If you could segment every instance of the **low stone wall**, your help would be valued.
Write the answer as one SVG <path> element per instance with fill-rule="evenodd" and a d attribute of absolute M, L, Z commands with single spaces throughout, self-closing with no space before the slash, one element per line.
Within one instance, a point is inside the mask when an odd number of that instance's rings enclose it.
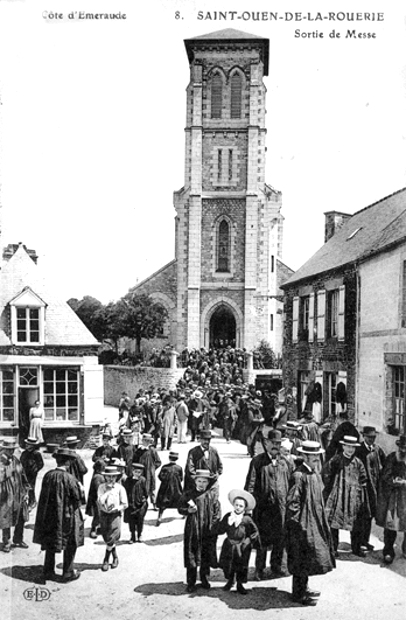
<path fill-rule="evenodd" d="M 157 368 L 148 367 L 107 366 L 104 366 L 104 404 L 117 407 L 121 395 L 123 391 L 127 392 L 132 401 L 140 388 L 145 389 L 149 389 L 152 385 L 157 389 L 174 389 L 177 383 L 182 377 L 184 373 L 184 369 Z"/>

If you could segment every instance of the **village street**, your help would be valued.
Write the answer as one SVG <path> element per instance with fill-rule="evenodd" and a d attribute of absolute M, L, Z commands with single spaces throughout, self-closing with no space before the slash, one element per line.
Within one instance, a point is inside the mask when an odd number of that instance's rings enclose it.
<path fill-rule="evenodd" d="M 121 545 L 117 548 L 120 562 L 116 570 L 100 571 L 105 548 L 101 537 L 96 540 L 89 539 L 90 517 L 85 520 L 85 545 L 79 548 L 76 557 L 76 566 L 82 573 L 80 580 L 66 584 L 48 581 L 45 586 L 41 580 L 43 556 L 38 545 L 32 543 L 34 513 L 26 527 L 25 539 L 29 546 L 29 550 L 15 549 L 9 554 L 0 553 L 0 598 L 2 603 L 1 620 L 31 619 L 76 620 L 129 619 L 158 620 L 171 619 L 182 620 L 190 618 L 194 620 L 214 618 L 225 620 L 255 619 L 271 616 L 286 620 L 314 618 L 329 620 L 372 618 L 404 619 L 406 611 L 406 560 L 402 559 L 398 548 L 395 563 L 388 568 L 382 564 L 380 535 L 382 531 L 376 527 L 372 541 L 376 549 L 363 560 L 350 553 L 347 533 L 341 532 L 340 552 L 336 570 L 324 576 L 312 577 L 309 586 L 322 591 L 317 607 L 303 607 L 290 601 L 291 577 L 247 583 L 249 590 L 248 596 L 223 591 L 224 579 L 221 569 L 211 571 L 212 590 L 199 589 L 193 594 L 186 593 L 182 551 L 184 520 L 175 510 L 166 511 L 161 526 L 155 527 L 157 512 L 148 510 L 142 543 L 129 546 L 127 525 L 123 523 Z M 220 479 L 220 497 L 224 514 L 229 510 L 227 494 L 232 487 L 243 487 L 249 463 L 246 447 L 235 441 L 227 445 L 219 432 L 212 442 L 219 451 L 224 465 L 224 472 Z M 177 446 L 176 441 L 172 447 L 180 452 L 179 464 L 183 466 L 190 444 Z M 89 470 L 85 483 L 88 488 L 92 468 L 91 451 L 81 451 Z M 56 466 L 51 454 L 44 454 L 45 467 L 41 474 Z M 168 459 L 168 452 L 159 452 L 164 464 Z M 57 572 L 60 572 L 62 556 L 57 556 Z M 254 554 L 250 560 L 253 567 Z M 253 568 L 249 572 L 252 580 Z"/>

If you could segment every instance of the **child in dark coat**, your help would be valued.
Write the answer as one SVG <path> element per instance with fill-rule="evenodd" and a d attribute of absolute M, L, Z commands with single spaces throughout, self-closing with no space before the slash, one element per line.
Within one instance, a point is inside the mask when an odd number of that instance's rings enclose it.
<path fill-rule="evenodd" d="M 259 534 L 258 529 L 251 517 L 246 513 L 254 509 L 256 503 L 254 497 L 249 493 L 243 490 L 233 489 L 228 496 L 229 500 L 233 507 L 233 511 L 226 514 L 213 530 L 217 534 L 222 534 L 226 533 L 227 536 L 223 543 L 219 561 L 219 566 L 223 569 L 227 582 L 223 588 L 226 591 L 230 590 L 234 583 L 234 576 L 236 576 L 237 586 L 237 591 L 244 596 L 247 592 L 243 585 L 247 580 L 248 568 L 252 545 L 259 546 Z"/>
<path fill-rule="evenodd" d="M 93 539 L 97 538 L 100 523 L 99 510 L 97 499 L 98 487 L 105 482 L 105 478 L 103 474 L 106 465 L 104 460 L 101 458 L 96 460 L 93 466 L 93 475 L 91 480 L 86 508 L 86 514 L 93 517 L 91 525 L 91 530 L 89 536 Z"/>
<path fill-rule="evenodd" d="M 155 490 L 156 482 L 155 478 L 156 470 L 162 465 L 157 451 L 153 444 L 154 440 L 150 434 L 145 433 L 142 437 L 142 443 L 135 452 L 133 461 L 142 464 L 144 467 L 144 477 L 145 477 L 148 495 L 154 509 L 156 509 L 155 498 Z"/>
<path fill-rule="evenodd" d="M 204 589 L 210 589 L 211 585 L 208 580 L 210 573 L 210 567 L 217 568 L 216 536 L 214 529 L 221 517 L 221 509 L 215 484 L 216 479 L 209 470 L 202 470 L 198 469 L 193 477 L 194 487 L 184 492 L 179 501 L 178 512 L 186 517 L 184 536 L 184 563 L 187 573 L 187 591 L 190 593 L 196 591 L 197 570 L 199 566 L 201 584 Z"/>
<path fill-rule="evenodd" d="M 182 493 L 183 469 L 176 462 L 179 457 L 179 453 L 171 451 L 169 454 L 169 462 L 162 467 L 158 477 L 160 479 L 161 483 L 157 496 L 156 505 L 159 511 L 156 526 L 159 526 L 161 522 L 164 510 L 168 508 L 178 508 L 178 504 Z"/>
<path fill-rule="evenodd" d="M 143 476 L 144 466 L 138 463 L 132 463 L 132 475 L 126 478 L 123 485 L 126 490 L 128 499 L 128 507 L 124 514 L 124 520 L 129 526 L 131 536 L 129 543 L 141 542 L 141 538 L 143 529 L 145 516 L 148 508 L 148 495 L 146 481 L 145 477 Z"/>

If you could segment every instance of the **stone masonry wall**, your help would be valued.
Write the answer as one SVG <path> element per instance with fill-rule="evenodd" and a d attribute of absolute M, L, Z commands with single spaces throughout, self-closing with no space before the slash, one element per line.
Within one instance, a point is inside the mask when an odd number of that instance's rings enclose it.
<path fill-rule="evenodd" d="M 173 389 L 179 380 L 183 375 L 185 369 L 175 369 L 177 370 L 144 367 L 104 366 L 104 401 L 106 405 L 117 406 L 121 395 L 123 391 L 127 392 L 132 401 L 140 388 L 147 389 L 153 386 L 157 389 L 161 388 L 166 389 Z"/>

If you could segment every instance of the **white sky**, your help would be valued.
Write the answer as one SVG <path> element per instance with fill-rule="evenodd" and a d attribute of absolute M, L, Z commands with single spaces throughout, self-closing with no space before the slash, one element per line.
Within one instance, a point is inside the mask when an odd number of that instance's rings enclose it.
<path fill-rule="evenodd" d="M 236 0 L 198 1 L 151 0 L 141 3 L 123 0 L 0 0 L 0 156 L 3 244 L 21 241 L 38 252 L 40 262 L 64 299 L 90 294 L 105 302 L 125 294 L 129 288 L 174 258 L 174 225 L 173 192 L 183 186 L 185 106 L 189 69 L 183 39 L 231 27 L 270 39 L 269 75 L 265 80 L 267 88 L 267 182 L 282 191 L 285 223 L 283 260 L 295 270 L 323 244 L 324 211 L 336 209 L 352 213 L 406 186 L 406 11 L 397 0 L 316 1 L 312 0 Z M 300 12 L 384 12 L 384 22 L 197 20 L 197 11 Z M 127 21 L 92 21 L 44 20 L 41 13 L 54 10 L 67 14 L 73 10 L 127 12 Z M 328 34 L 334 28 L 345 36 L 347 29 L 376 32 L 376 40 L 331 39 Z M 324 32 L 324 39 L 296 39 L 295 29 Z M 183 19 L 175 20 L 175 11 L 180 9 Z"/>

